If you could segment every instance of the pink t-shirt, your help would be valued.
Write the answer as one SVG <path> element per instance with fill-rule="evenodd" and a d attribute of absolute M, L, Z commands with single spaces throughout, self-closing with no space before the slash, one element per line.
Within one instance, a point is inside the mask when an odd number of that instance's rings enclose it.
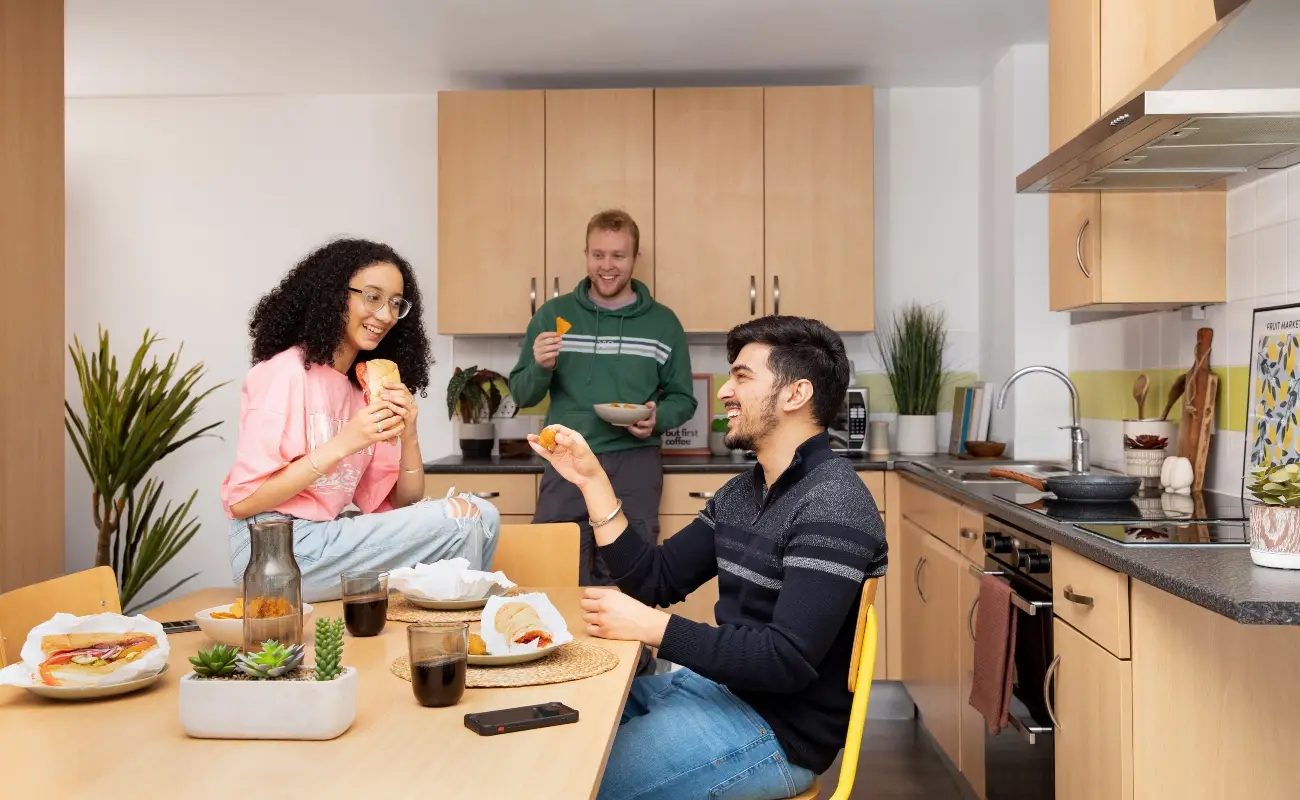
<path fill-rule="evenodd" d="M 296 346 L 253 366 L 245 378 L 242 390 L 236 459 L 221 487 L 222 500 L 227 516 L 234 518 L 231 506 L 253 494 L 267 478 L 339 433 L 348 420 L 365 405 L 362 392 L 347 377 L 326 364 L 305 369 L 302 350 Z M 334 520 L 352 502 L 364 513 L 391 509 L 388 496 L 396 483 L 400 465 L 400 447 L 395 440 L 378 444 L 345 458 L 325 475 L 294 496 L 276 506 L 273 510 L 302 519 L 322 521 Z"/>

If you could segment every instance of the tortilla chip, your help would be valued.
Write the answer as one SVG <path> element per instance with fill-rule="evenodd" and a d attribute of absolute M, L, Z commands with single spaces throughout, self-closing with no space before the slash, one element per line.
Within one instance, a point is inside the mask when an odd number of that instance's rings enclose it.
<path fill-rule="evenodd" d="M 572 325 L 562 317 L 557 316 L 556 321 L 556 332 L 561 335 L 565 334 L 571 329 Z"/>

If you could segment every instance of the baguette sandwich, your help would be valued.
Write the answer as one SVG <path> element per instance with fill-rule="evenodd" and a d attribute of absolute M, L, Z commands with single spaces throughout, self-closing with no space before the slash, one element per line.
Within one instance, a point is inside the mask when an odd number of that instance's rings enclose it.
<path fill-rule="evenodd" d="M 148 634 L 132 632 L 121 634 L 78 633 L 47 635 L 42 638 L 41 649 L 46 658 L 38 668 L 42 683 L 51 686 L 70 685 L 92 685 L 126 665 L 139 659 L 158 645 L 156 638 Z"/>
<path fill-rule="evenodd" d="M 527 644 L 536 640 L 539 649 L 549 647 L 553 640 L 552 632 L 541 620 L 535 608 L 526 603 L 516 601 L 503 604 L 498 610 L 494 620 L 495 629 L 504 636 L 509 644 Z"/>
<path fill-rule="evenodd" d="M 355 372 L 359 383 L 363 391 L 365 404 L 369 405 L 374 397 L 383 389 L 385 380 L 394 384 L 401 383 L 399 369 L 394 361 L 383 359 L 373 359 L 355 364 Z"/>

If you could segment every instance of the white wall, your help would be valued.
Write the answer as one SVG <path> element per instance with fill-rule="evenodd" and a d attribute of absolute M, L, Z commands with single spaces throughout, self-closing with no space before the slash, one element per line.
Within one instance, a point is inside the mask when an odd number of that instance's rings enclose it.
<path fill-rule="evenodd" d="M 234 452 L 240 384 L 248 366 L 247 320 L 254 301 L 311 249 L 336 234 L 369 237 L 390 243 L 412 263 L 428 298 L 436 287 L 436 97 L 430 95 L 133 99 L 72 99 L 67 104 L 67 332 L 93 347 L 98 324 L 108 328 L 118 360 L 129 359 L 146 327 L 167 337 L 159 356 L 184 343 L 183 364 L 205 363 L 209 384 L 231 381 L 200 407 L 199 422 L 223 421 L 218 438 L 194 441 L 165 459 L 156 471 L 166 482 L 165 496 L 182 498 L 198 488 L 195 512 L 203 527 L 193 541 L 154 582 L 160 588 L 192 572 L 201 573 L 191 586 L 229 584 L 227 527 L 218 491 Z M 71 571 L 93 565 L 94 540 L 88 479 L 69 443 L 67 454 L 67 566 Z M 435 336 L 436 364 L 428 399 L 421 401 L 420 433 L 426 454 L 446 453 L 450 430 L 440 398 L 450 372 L 450 340 Z M 81 403 L 74 372 L 68 368 L 68 397 L 74 407 Z M 435 303 L 427 303 L 425 325 L 434 330 Z"/>

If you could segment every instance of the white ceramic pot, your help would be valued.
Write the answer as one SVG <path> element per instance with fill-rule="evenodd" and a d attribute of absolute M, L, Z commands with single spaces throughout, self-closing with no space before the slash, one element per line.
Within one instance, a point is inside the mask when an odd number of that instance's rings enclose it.
<path fill-rule="evenodd" d="M 182 677 L 179 690 L 179 708 L 181 724 L 187 735 L 197 738 L 230 739 L 328 740 L 336 738 L 349 729 L 355 719 L 357 703 L 357 669 L 346 666 L 338 677 L 330 681 L 249 680 L 203 680 L 191 673 Z"/>
<path fill-rule="evenodd" d="M 934 455 L 937 450 L 936 417 L 932 415 L 901 415 L 897 416 L 897 451 L 903 455 Z"/>
<path fill-rule="evenodd" d="M 1261 504 L 1251 507 L 1249 531 L 1251 561 L 1260 566 L 1284 569 L 1300 569 L 1300 509 Z"/>
<path fill-rule="evenodd" d="M 710 431 L 708 443 L 711 453 L 716 456 L 728 456 L 731 450 L 725 443 L 726 432 L 716 432 Z"/>
<path fill-rule="evenodd" d="M 1158 478 L 1161 474 L 1163 464 L 1167 453 L 1166 449 L 1153 450 L 1129 449 L 1124 451 L 1125 466 L 1123 471 L 1130 476 L 1145 478 Z"/>

